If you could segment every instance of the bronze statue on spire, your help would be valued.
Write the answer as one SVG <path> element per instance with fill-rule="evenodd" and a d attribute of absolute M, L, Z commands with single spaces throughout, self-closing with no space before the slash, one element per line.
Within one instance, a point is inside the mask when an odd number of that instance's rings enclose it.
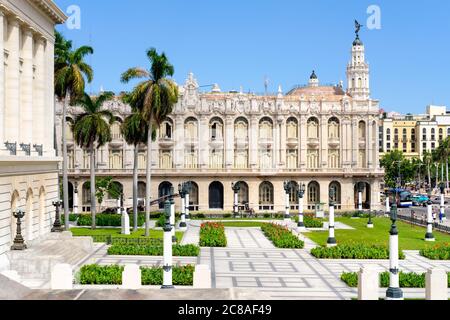
<path fill-rule="evenodd" d="M 362 25 L 356 20 L 355 21 L 355 32 L 357 37 L 359 37 L 359 33 L 361 29 L 364 26 Z"/>

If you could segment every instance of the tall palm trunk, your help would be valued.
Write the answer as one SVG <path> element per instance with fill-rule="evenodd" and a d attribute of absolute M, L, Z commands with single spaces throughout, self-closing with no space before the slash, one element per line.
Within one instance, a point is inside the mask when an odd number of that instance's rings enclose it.
<path fill-rule="evenodd" d="M 449 168 L 448 157 L 446 157 L 446 189 L 449 189 Z"/>
<path fill-rule="evenodd" d="M 151 204 L 150 206 L 151 198 L 151 160 L 152 138 L 152 129 L 153 115 L 151 112 L 150 117 L 148 135 L 147 140 L 148 138 L 147 147 L 147 152 L 146 175 L 146 210 L 145 235 L 146 237 L 150 236 L 150 216 Z"/>
<path fill-rule="evenodd" d="M 91 203 L 92 227 L 93 230 L 97 229 L 96 228 L 96 207 L 95 186 L 95 154 L 94 143 L 92 143 L 90 147 L 90 183 Z"/>
<path fill-rule="evenodd" d="M 66 129 L 66 118 L 67 110 L 70 99 L 70 91 L 68 90 L 65 97 L 63 105 L 62 128 L 62 143 L 63 165 L 63 202 L 65 222 L 65 230 L 68 231 L 70 230 L 69 219 L 69 200 L 68 177 L 67 152 Z"/>
<path fill-rule="evenodd" d="M 138 230 L 138 145 L 135 145 L 134 150 L 134 156 L 133 177 L 133 209 L 134 227 L 134 231 L 137 232 Z"/>
<path fill-rule="evenodd" d="M 428 185 L 431 190 L 431 176 L 430 165 L 428 162 L 427 166 L 428 180 Z"/>

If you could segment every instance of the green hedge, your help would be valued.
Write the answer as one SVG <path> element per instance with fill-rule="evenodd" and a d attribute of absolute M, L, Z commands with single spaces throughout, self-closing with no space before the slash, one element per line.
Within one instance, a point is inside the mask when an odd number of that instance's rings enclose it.
<path fill-rule="evenodd" d="M 77 221 L 79 216 L 81 215 L 77 214 L 69 214 L 69 221 L 71 222 L 75 222 Z M 63 212 L 61 212 L 60 219 L 61 223 L 64 224 L 65 220 L 65 216 Z"/>
<path fill-rule="evenodd" d="M 328 248 L 324 247 L 317 247 L 311 250 L 311 254 L 315 257 L 319 259 L 379 259 L 383 260 L 385 259 L 389 259 L 389 249 L 383 246 L 373 245 L 360 244 L 344 244 L 333 247 Z M 405 256 L 401 250 L 399 254 L 400 259 L 405 259 Z"/>
<path fill-rule="evenodd" d="M 442 244 L 429 248 L 423 249 L 420 251 L 420 255 L 429 259 L 434 260 L 450 260 L 450 244 Z"/>
<path fill-rule="evenodd" d="M 108 255 L 112 255 L 147 256 L 163 256 L 163 246 L 137 245 L 121 245 L 117 244 L 111 246 L 108 250 Z M 172 250 L 173 256 L 190 256 L 194 257 L 199 256 L 200 252 L 200 248 L 195 245 L 190 244 L 188 245 L 173 245 Z"/>
<path fill-rule="evenodd" d="M 81 268 L 76 277 L 79 278 L 79 283 L 83 285 L 122 285 L 122 273 L 125 267 L 116 265 L 102 266 L 93 264 L 95 265 L 86 265 Z M 189 286 L 193 285 L 193 280 L 194 266 L 189 265 L 185 266 L 173 266 L 173 284 L 181 286 Z M 141 267 L 142 285 L 163 285 L 163 269 L 160 267 Z"/>
<path fill-rule="evenodd" d="M 425 274 L 410 273 L 406 273 L 400 272 L 399 276 L 400 284 L 400 288 L 425 288 Z M 355 271 L 355 273 L 343 273 L 341 276 L 341 280 L 349 286 L 354 288 L 358 287 L 358 275 Z M 380 286 L 383 288 L 388 288 L 389 286 L 390 275 L 389 272 L 384 272 L 380 274 Z M 450 289 L 450 273 L 448 273 L 448 286 Z"/>
<path fill-rule="evenodd" d="M 105 226 L 112 227 L 116 227 L 121 226 L 121 215 L 117 214 L 96 214 L 96 226 L 100 227 Z M 77 226 L 92 226 L 92 215 L 80 215 L 77 222 Z M 138 216 L 138 226 L 141 226 L 145 224 L 145 214 L 140 213 Z M 133 218 L 133 214 L 129 214 L 131 224 L 132 224 Z"/>
<path fill-rule="evenodd" d="M 201 225 L 200 232 L 200 240 L 199 245 L 202 247 L 227 247 L 227 241 L 225 233 L 225 226 L 221 223 L 213 223 L 209 222 Z"/>
<path fill-rule="evenodd" d="M 304 248 L 304 242 L 299 239 L 295 236 L 292 233 L 288 228 L 279 225 L 273 224 L 264 224 L 261 228 L 266 237 L 278 248 L 287 248 L 300 249 Z"/>
<path fill-rule="evenodd" d="M 311 215 L 304 215 L 304 223 L 306 228 L 323 228 L 324 223 L 322 219 L 320 219 L 316 218 Z M 299 218 L 297 215 L 295 218 L 295 222 L 297 223 L 299 222 Z"/>

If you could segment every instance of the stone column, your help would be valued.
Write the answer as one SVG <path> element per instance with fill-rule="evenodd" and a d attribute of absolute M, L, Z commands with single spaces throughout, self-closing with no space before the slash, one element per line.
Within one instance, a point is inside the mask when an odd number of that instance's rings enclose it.
<path fill-rule="evenodd" d="M 358 125 L 358 121 L 354 119 L 352 122 L 352 128 L 351 126 L 352 134 L 352 142 L 353 140 L 352 149 L 352 167 L 355 168 L 360 168 L 358 167 L 359 149 L 359 138 Z"/>
<path fill-rule="evenodd" d="M 366 150 L 367 160 L 366 158 L 367 166 L 370 170 L 371 169 L 373 164 L 373 128 L 372 121 L 369 120 L 366 127 Z"/>
<path fill-rule="evenodd" d="M 1 104 L 0 111 L 0 150 L 4 149 L 4 130 L 5 126 L 4 119 L 4 111 L 5 107 L 4 102 L 5 101 L 4 97 L 5 91 L 4 93 L 5 77 L 5 67 L 4 54 L 5 44 L 3 40 L 5 31 L 5 23 L 6 19 L 3 12 L 0 8 L 0 100 Z"/>
<path fill-rule="evenodd" d="M 181 116 L 177 116 L 175 121 L 175 125 L 174 132 L 173 136 L 175 140 L 174 157 L 174 165 L 175 169 L 182 169 L 184 166 L 184 141 L 183 137 L 184 131 L 184 126 L 183 119 Z"/>
<path fill-rule="evenodd" d="M 280 163 L 282 168 L 285 169 L 287 168 L 287 127 L 286 120 L 283 119 L 281 123 L 280 124 Z"/>
<path fill-rule="evenodd" d="M 272 165 L 272 169 L 277 169 L 280 162 L 280 127 L 278 123 L 278 119 L 274 118 L 273 128 L 274 128 L 273 132 L 273 136 L 272 157 L 273 163 Z"/>
<path fill-rule="evenodd" d="M 45 82 L 46 78 L 45 71 L 45 38 L 38 36 L 36 40 L 36 51 L 35 60 L 36 70 L 33 89 L 34 90 L 33 95 L 33 144 L 37 144 L 39 145 L 44 144 L 45 136 L 45 125 L 46 121 L 45 104 Z"/>
<path fill-rule="evenodd" d="M 23 27 L 22 56 L 23 62 L 20 80 L 20 127 L 20 143 L 24 143 L 27 144 L 32 142 L 33 129 L 33 56 L 33 39 L 32 30 L 27 27 Z"/>
<path fill-rule="evenodd" d="M 258 122 L 257 118 L 252 117 L 250 121 L 249 136 L 249 153 L 250 167 L 251 169 L 258 168 L 259 147 L 258 134 L 259 129 Z"/>
<path fill-rule="evenodd" d="M 307 120 L 305 116 L 302 116 L 300 122 L 300 132 L 301 130 L 300 139 L 299 157 L 300 159 L 300 169 L 302 170 L 306 169 L 307 165 Z"/>
<path fill-rule="evenodd" d="M 232 169 L 234 165 L 234 126 L 232 117 L 228 117 L 227 116 L 224 130 L 225 132 L 224 143 L 225 147 L 224 150 L 225 168 L 228 169 Z"/>
<path fill-rule="evenodd" d="M 44 56 L 45 64 L 44 69 L 45 75 L 45 93 L 44 91 L 46 105 L 45 106 L 46 113 L 50 114 L 54 114 L 54 86 L 54 39 L 46 39 L 46 42 Z M 44 146 L 44 154 L 47 154 L 47 156 L 53 156 L 55 155 L 53 143 L 53 137 L 54 121 L 53 117 L 48 120 L 48 124 L 45 129 Z"/>
<path fill-rule="evenodd" d="M 9 51 L 7 63 L 7 72 L 5 75 L 6 80 L 5 95 L 5 105 L 4 122 L 5 126 L 4 131 L 4 140 L 11 142 L 19 142 L 20 116 L 20 112 L 16 112 L 20 109 L 20 95 L 19 90 L 20 86 L 19 67 L 19 36 L 20 30 L 19 25 L 19 21 L 17 17 L 13 17 L 7 20 L 10 30 L 8 40 L 8 47 Z"/>
<path fill-rule="evenodd" d="M 209 125 L 207 121 L 207 117 L 203 116 L 200 121 L 199 128 L 199 144 L 198 142 L 200 168 L 205 169 L 209 168 Z"/>
<path fill-rule="evenodd" d="M 322 116 L 320 120 L 319 131 L 320 129 L 320 145 L 319 149 L 320 155 L 320 167 L 322 170 L 328 168 L 328 124 L 326 116 Z"/>

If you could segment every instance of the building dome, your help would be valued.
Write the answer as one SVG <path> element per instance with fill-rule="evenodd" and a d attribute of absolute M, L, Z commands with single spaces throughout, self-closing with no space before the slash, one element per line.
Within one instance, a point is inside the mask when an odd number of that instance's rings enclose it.
<path fill-rule="evenodd" d="M 310 75 L 310 80 L 317 80 L 318 79 L 317 75 L 316 75 L 314 70 L 313 69 L 311 76 Z"/>

